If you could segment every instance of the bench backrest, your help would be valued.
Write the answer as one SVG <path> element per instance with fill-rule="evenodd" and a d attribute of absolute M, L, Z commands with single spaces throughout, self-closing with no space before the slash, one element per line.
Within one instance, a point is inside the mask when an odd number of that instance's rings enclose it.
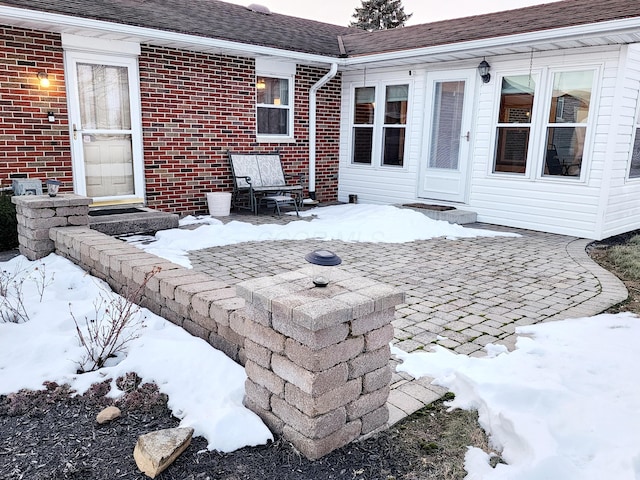
<path fill-rule="evenodd" d="M 252 187 L 258 187 L 285 186 L 286 184 L 279 154 L 239 154 L 229 153 L 229 155 L 234 177 L 250 177 Z M 235 178 L 236 184 L 238 188 L 249 188 L 249 185 L 244 178 Z"/>
<path fill-rule="evenodd" d="M 286 186 L 286 183 L 281 163 L 280 156 L 276 154 L 269 155 L 256 155 L 256 158 L 262 182 L 262 186 Z"/>
<path fill-rule="evenodd" d="M 251 184 L 255 187 L 262 186 L 260 173 L 255 155 L 235 154 L 230 153 L 229 155 L 234 177 L 243 177 L 248 176 L 251 180 Z M 243 178 L 235 178 L 235 181 L 238 188 L 249 188 L 249 183 Z"/>

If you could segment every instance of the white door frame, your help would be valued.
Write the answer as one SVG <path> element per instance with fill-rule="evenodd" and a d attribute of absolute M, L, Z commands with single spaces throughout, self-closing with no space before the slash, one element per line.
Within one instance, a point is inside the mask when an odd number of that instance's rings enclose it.
<path fill-rule="evenodd" d="M 113 55 L 83 51 L 65 50 L 64 58 L 65 62 L 65 72 L 69 113 L 69 123 L 72 158 L 74 192 L 80 195 L 87 195 L 83 142 L 83 128 L 81 121 L 77 75 L 77 63 L 83 63 L 126 67 L 128 73 L 131 126 L 130 130 L 132 146 L 134 186 L 134 193 L 130 195 L 109 196 L 93 198 L 93 204 L 137 204 L 144 203 L 145 193 L 142 136 L 141 103 L 139 85 L 139 74 L 137 57 L 133 56 Z"/>
<path fill-rule="evenodd" d="M 468 199 L 468 186 L 470 173 L 472 149 L 472 136 L 473 110 L 476 91 L 477 69 L 471 69 L 428 72 L 426 76 L 425 117 L 423 137 L 425 141 L 422 148 L 419 173 L 417 197 L 435 200 L 463 203 Z M 430 149 L 432 142 L 432 129 L 435 88 L 437 83 L 449 81 L 465 81 L 465 86 L 463 107 L 460 132 L 461 140 L 459 145 L 458 168 L 454 169 L 435 168 L 429 167 Z"/>

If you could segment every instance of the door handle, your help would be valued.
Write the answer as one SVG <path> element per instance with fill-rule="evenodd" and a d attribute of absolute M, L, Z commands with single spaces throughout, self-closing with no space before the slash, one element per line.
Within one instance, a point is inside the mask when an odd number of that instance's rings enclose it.
<path fill-rule="evenodd" d="M 75 123 L 73 123 L 73 139 L 76 140 L 77 138 L 77 131 L 78 131 Z"/>
<path fill-rule="evenodd" d="M 464 135 L 462 135 L 462 138 L 465 138 L 468 143 L 470 140 L 470 131 L 466 131 L 468 132 Z"/>

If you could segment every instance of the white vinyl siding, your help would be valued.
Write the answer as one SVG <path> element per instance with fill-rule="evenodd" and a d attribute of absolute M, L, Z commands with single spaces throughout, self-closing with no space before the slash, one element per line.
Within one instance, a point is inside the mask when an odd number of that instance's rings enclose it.
<path fill-rule="evenodd" d="M 462 209 L 476 212 L 481 222 L 588 238 L 597 239 L 640 228 L 640 178 L 629 178 L 628 174 L 636 128 L 640 123 L 640 44 L 624 46 L 606 46 L 534 53 L 532 63 L 530 54 L 490 57 L 492 80 L 476 89 L 469 164 L 469 193 L 466 203 L 456 205 Z M 346 202 L 349 194 L 356 194 L 362 203 L 397 204 L 416 202 L 430 203 L 428 199 L 420 199 L 417 194 L 423 152 L 430 147 L 424 139 L 426 113 L 431 107 L 425 98 L 427 72 L 472 68 L 478 64 L 456 62 L 407 66 L 400 71 L 367 69 L 367 78 L 389 84 L 397 80 L 411 79 L 410 114 L 407 125 L 407 145 L 404 168 L 396 169 L 351 166 L 349 157 L 351 93 L 356 85 L 362 85 L 363 72 L 344 72 L 339 188 L 339 199 Z M 594 74 L 581 177 L 551 176 L 542 174 L 545 150 L 546 118 L 549 114 L 551 84 L 554 71 L 592 70 Z M 533 115 L 538 115 L 526 175 L 514 175 L 493 173 L 498 112 L 502 77 L 506 75 L 526 75 L 533 73 L 538 83 Z"/>
<path fill-rule="evenodd" d="M 493 58 L 488 61 L 492 66 L 492 76 L 537 73 L 541 84 L 537 94 L 539 99 L 542 91 L 546 99 L 535 107 L 534 115 L 548 116 L 550 84 L 553 72 L 576 69 L 595 71 L 590 119 L 583 162 L 583 173 L 580 180 L 573 178 L 569 181 L 561 176 L 541 176 L 545 152 L 545 131 L 540 127 L 547 122 L 537 122 L 538 132 L 532 137 L 531 160 L 527 175 L 517 177 L 492 174 L 492 161 L 495 149 L 495 135 L 493 128 L 499 106 L 500 84 L 494 81 L 482 87 L 478 101 L 476 139 L 473 160 L 472 182 L 468 208 L 478 213 L 478 221 L 522 228 L 527 228 L 555 233 L 594 238 L 599 211 L 603 172 L 605 167 L 607 135 L 610 119 L 599 103 L 611 104 L 614 91 L 607 85 L 614 84 L 617 73 L 618 52 L 617 48 L 598 48 L 572 52 L 535 52 L 532 63 L 529 55 L 510 58 Z"/>
<path fill-rule="evenodd" d="M 634 44 L 623 49 L 621 55 L 624 61 L 622 65 L 616 88 L 617 96 L 616 103 L 612 104 L 610 113 L 615 120 L 609 152 L 612 158 L 612 163 L 609 175 L 610 186 L 603 212 L 603 222 L 600 237 L 603 238 L 640 228 L 640 178 L 628 178 L 632 149 L 637 126 L 640 122 L 640 45 Z"/>
<path fill-rule="evenodd" d="M 357 194 L 359 203 L 392 204 L 401 203 L 408 199 L 414 198 L 417 187 L 418 159 L 421 146 L 422 111 L 419 106 L 423 103 L 423 89 L 420 85 L 424 80 L 424 74 L 414 70 L 398 72 L 388 71 L 366 73 L 366 83 L 362 72 L 352 74 L 347 72 L 343 73 L 343 91 L 341 111 L 341 132 L 339 186 L 338 197 L 340 201 L 348 201 L 348 194 Z M 402 166 L 390 165 L 382 165 L 382 121 L 373 141 L 373 156 L 371 164 L 356 164 L 352 163 L 353 127 L 353 95 L 356 88 L 375 86 L 380 101 L 376 103 L 376 114 L 383 117 L 385 108 L 384 101 L 386 86 L 409 85 L 408 97 L 410 102 L 405 130 L 405 146 Z"/>

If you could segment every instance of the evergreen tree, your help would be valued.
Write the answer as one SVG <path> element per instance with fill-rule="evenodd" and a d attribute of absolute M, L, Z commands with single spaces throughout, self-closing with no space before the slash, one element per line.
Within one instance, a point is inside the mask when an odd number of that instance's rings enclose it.
<path fill-rule="evenodd" d="M 356 19 L 350 23 L 350 26 L 369 31 L 381 30 L 394 28 L 403 27 L 413 14 L 406 14 L 400 0 L 361 0 L 361 7 L 356 7 L 355 12 L 352 16 Z"/>

